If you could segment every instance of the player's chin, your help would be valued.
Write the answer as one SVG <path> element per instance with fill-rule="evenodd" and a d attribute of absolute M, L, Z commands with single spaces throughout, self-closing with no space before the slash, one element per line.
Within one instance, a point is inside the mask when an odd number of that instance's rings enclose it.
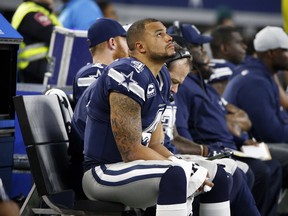
<path fill-rule="evenodd" d="M 170 57 L 174 57 L 176 53 L 175 49 L 167 49 L 167 56 Z"/>
<path fill-rule="evenodd" d="M 170 44 L 166 47 L 166 48 L 168 52 L 173 51 L 175 55 L 175 47 L 173 43 L 172 43 Z"/>

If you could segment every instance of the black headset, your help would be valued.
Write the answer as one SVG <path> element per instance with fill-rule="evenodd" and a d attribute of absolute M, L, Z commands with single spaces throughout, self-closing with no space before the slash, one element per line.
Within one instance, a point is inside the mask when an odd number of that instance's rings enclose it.
<path fill-rule="evenodd" d="M 168 65 L 172 62 L 179 59 L 186 58 L 191 58 L 192 56 L 188 50 L 179 50 L 181 51 L 177 51 L 175 55 L 175 56 L 172 57 L 167 60 L 166 63 Z"/>

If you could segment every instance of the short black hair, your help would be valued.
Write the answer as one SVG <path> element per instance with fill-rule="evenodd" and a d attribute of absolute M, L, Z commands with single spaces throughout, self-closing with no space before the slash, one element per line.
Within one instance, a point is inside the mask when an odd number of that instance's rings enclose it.
<path fill-rule="evenodd" d="M 212 40 L 210 43 L 210 45 L 213 56 L 217 56 L 220 51 L 220 48 L 222 44 L 228 44 L 233 38 L 232 33 L 237 32 L 241 33 L 240 32 L 237 28 L 232 26 L 220 25 L 213 29 L 212 28 L 211 34 Z"/>

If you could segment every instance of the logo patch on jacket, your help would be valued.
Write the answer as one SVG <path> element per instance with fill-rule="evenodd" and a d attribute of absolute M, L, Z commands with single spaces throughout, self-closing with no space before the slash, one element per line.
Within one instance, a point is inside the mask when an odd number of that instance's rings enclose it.
<path fill-rule="evenodd" d="M 47 26 L 52 24 L 52 21 L 47 16 L 40 12 L 39 12 L 34 15 L 34 19 L 43 26 Z"/>

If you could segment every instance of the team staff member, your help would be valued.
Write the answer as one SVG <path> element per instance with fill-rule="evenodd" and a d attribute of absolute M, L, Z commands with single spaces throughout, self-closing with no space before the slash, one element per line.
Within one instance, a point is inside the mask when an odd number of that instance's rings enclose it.
<path fill-rule="evenodd" d="M 47 60 L 46 58 L 50 41 L 51 36 L 54 26 L 61 25 L 54 13 L 52 11 L 52 6 L 55 0 L 24 0 L 24 2 L 20 4 L 12 18 L 12 26 L 23 36 L 24 40 L 20 45 L 20 48 L 18 56 L 18 74 L 20 82 L 37 83 L 42 83 L 43 81 L 44 75 L 47 70 Z"/>
<path fill-rule="evenodd" d="M 230 84 L 228 89 L 225 89 L 224 96 L 228 101 L 244 109 L 248 114 L 253 124 L 252 133 L 256 139 L 269 143 L 288 143 L 288 126 L 287 121 L 288 117 L 287 113 L 279 104 L 279 93 L 278 88 L 273 79 L 272 75 L 276 74 L 280 70 L 288 70 L 288 37 L 282 28 L 274 26 L 267 26 L 257 33 L 254 40 L 254 46 L 257 54 L 257 58 L 253 58 L 238 69 L 239 71 L 237 78 Z M 258 107 L 262 107 L 261 112 L 260 113 Z M 254 86 L 255 82 L 258 86 Z M 248 91 L 249 95 L 245 95 Z"/>
<path fill-rule="evenodd" d="M 201 144 L 205 144 L 209 150 L 209 154 L 222 151 L 225 147 L 237 150 L 237 146 L 231 133 L 227 125 L 226 118 L 228 111 L 227 106 L 213 87 L 203 80 L 209 79 L 211 72 L 209 65 L 205 64 L 206 60 L 206 54 L 203 48 L 202 44 L 207 42 L 207 38 L 203 37 L 195 32 L 195 27 L 188 24 L 182 24 L 180 28 L 184 39 L 186 40 L 188 51 L 193 55 L 193 70 L 188 75 L 175 96 L 177 102 L 176 125 L 178 133 L 182 136 Z M 255 181 L 252 190 L 257 206 L 262 216 L 275 215 L 277 208 L 277 201 L 281 186 L 281 173 L 280 164 L 273 160 L 265 162 L 256 159 L 244 158 L 237 159 L 248 164 L 255 176 Z M 246 142 L 241 144 L 246 145 Z"/>
<path fill-rule="evenodd" d="M 225 188 L 230 187 L 232 188 L 229 193 L 231 209 L 231 215 L 235 216 L 240 215 L 258 215 L 259 213 L 256 207 L 255 202 L 247 185 L 244 181 L 242 173 L 237 167 L 236 163 L 231 159 L 223 159 L 215 161 L 208 161 L 205 157 L 194 156 L 195 146 L 197 146 L 199 150 L 200 144 L 193 144 L 191 140 L 186 149 L 192 150 L 192 155 L 180 155 L 181 158 L 184 158 L 189 161 L 191 160 L 208 169 L 210 177 L 214 184 L 213 190 L 198 197 L 200 200 L 200 213 L 204 203 L 208 204 L 212 202 L 217 202 L 218 208 L 225 200 Z M 185 78 L 191 70 L 192 62 L 190 53 L 185 49 L 181 47 L 177 49 L 176 43 L 175 45 L 176 51 L 176 55 L 167 61 L 167 66 L 170 73 L 171 84 L 170 89 L 170 95 L 173 95 L 177 93 L 179 85 L 184 82 Z M 169 147 L 173 146 L 172 141 L 174 144 L 173 135 L 173 130 L 177 108 L 176 102 L 172 100 L 172 96 L 170 98 L 162 117 L 162 122 L 165 133 L 165 141 L 164 145 Z M 200 215 L 197 211 L 198 207 L 197 199 L 193 203 L 193 215 Z M 199 154 L 203 156 L 204 150 L 202 146 L 202 152 Z M 225 165 L 223 166 L 217 166 L 217 163 Z M 173 153 L 177 153 L 177 151 L 173 151 Z M 225 172 L 223 169 L 225 166 Z M 189 147 L 193 145 L 194 147 Z"/>
<path fill-rule="evenodd" d="M 285 187 L 288 187 L 287 175 L 288 171 L 287 163 L 288 123 L 288 116 L 287 111 L 280 106 L 279 88 L 272 77 L 280 70 L 288 70 L 288 37 L 282 28 L 275 26 L 267 26 L 259 31 L 254 38 L 254 46 L 257 54 L 257 58 L 252 58 L 243 65 L 238 68 L 239 72 L 237 76 L 232 79 L 228 84 L 223 95 L 229 102 L 245 110 L 251 119 L 253 126 L 251 132 L 254 137 L 259 141 L 264 141 L 268 144 L 272 157 L 280 161 L 283 169 L 283 182 Z"/>

